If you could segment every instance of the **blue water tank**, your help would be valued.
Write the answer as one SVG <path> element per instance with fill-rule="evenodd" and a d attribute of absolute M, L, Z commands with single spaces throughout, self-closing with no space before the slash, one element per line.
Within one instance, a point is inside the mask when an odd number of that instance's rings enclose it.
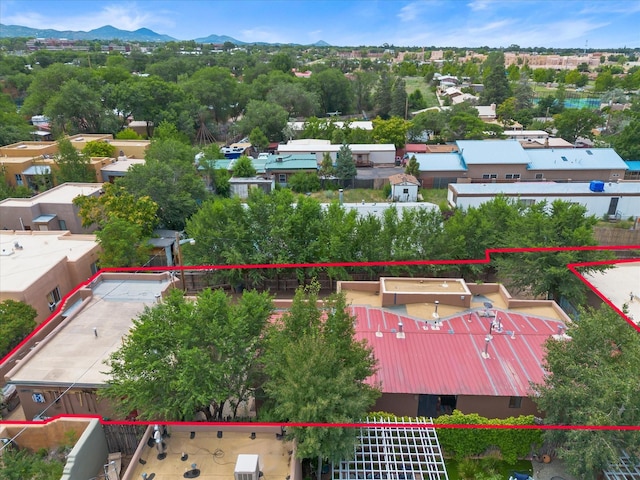
<path fill-rule="evenodd" d="M 594 192 L 603 192 L 604 190 L 604 182 L 602 181 L 597 181 L 595 180 L 590 182 L 590 190 Z"/>

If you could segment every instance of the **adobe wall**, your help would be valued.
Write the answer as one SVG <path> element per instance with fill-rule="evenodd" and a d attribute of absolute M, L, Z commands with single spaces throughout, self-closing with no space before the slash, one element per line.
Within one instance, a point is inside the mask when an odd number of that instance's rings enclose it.
<path fill-rule="evenodd" d="M 520 408 L 509 408 L 510 397 L 476 396 L 459 395 L 457 398 L 456 409 L 466 414 L 472 413 L 476 413 L 487 418 L 507 418 L 512 416 L 527 415 L 532 415 L 541 416 L 535 404 L 530 398 L 522 397 Z"/>
<path fill-rule="evenodd" d="M 418 395 L 411 394 L 389 393 L 383 393 L 377 400 L 374 406 L 369 410 L 373 412 L 387 412 L 399 416 L 405 416 L 416 417 L 418 410 Z"/>
<path fill-rule="evenodd" d="M 93 477 L 104 466 L 109 454 L 105 434 L 102 426 L 97 419 L 92 419 L 87 427 L 84 431 L 67 457 L 67 461 L 60 480 L 84 480 Z"/>
<path fill-rule="evenodd" d="M 66 445 L 71 441 L 78 441 L 93 420 L 78 418 L 66 418 L 64 419 L 58 419 L 45 424 L 5 424 L 0 429 L 0 437 L 11 438 L 18 435 L 14 442 L 21 448 L 25 448 L 31 451 L 37 451 L 43 448 L 47 449 L 56 447 Z"/>

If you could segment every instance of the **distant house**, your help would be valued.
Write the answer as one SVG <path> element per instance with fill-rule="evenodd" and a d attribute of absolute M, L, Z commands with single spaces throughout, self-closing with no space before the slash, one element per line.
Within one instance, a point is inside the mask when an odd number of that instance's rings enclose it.
<path fill-rule="evenodd" d="M 420 183 L 414 176 L 406 174 L 396 174 L 388 178 L 391 186 L 391 197 L 393 201 L 404 202 L 417 202 L 418 198 L 418 191 L 420 187 Z"/>
<path fill-rule="evenodd" d="M 546 182 L 491 183 L 475 184 L 449 184 L 448 201 L 451 206 L 460 208 L 477 207 L 483 203 L 490 201 L 498 195 L 517 200 L 525 205 L 529 205 L 544 201 L 550 203 L 556 200 L 563 200 L 568 202 L 580 204 L 586 207 L 587 214 L 599 217 L 607 216 L 616 219 L 640 216 L 640 182 L 608 182 L 595 181 L 591 182 L 562 183 Z"/>
<path fill-rule="evenodd" d="M 356 164 L 375 166 L 392 166 L 395 164 L 396 150 L 394 144 L 350 144 L 349 146 Z M 286 144 L 280 144 L 278 147 L 278 154 L 282 155 L 293 154 L 315 154 L 318 165 L 322 163 L 323 155 L 328 152 L 334 162 L 342 145 L 332 144 L 328 140 L 310 139 L 302 139 L 300 140 L 291 140 Z"/>
<path fill-rule="evenodd" d="M 0 201 L 0 228 L 12 230 L 57 231 L 68 231 L 74 234 L 92 233 L 97 227 L 83 227 L 78 213 L 79 209 L 73 203 L 73 199 L 79 196 L 99 196 L 102 190 L 102 183 L 66 183 L 29 198 L 10 198 Z"/>
<path fill-rule="evenodd" d="M 317 173 L 318 171 L 317 157 L 313 154 L 293 154 L 289 155 L 269 155 L 264 166 L 265 174 L 267 178 L 271 178 L 281 186 L 286 186 L 291 176 L 298 172 Z"/>
<path fill-rule="evenodd" d="M 61 301 L 75 286 L 91 277 L 97 270 L 96 264 L 100 248 L 94 235 L 73 235 L 68 232 L 44 232 L 0 230 L 0 243 L 2 247 L 0 254 L 0 302 L 9 299 L 24 302 L 34 307 L 38 313 L 36 321 L 41 322 L 48 318 Z"/>
<path fill-rule="evenodd" d="M 525 149 L 518 140 L 460 140 L 456 142 L 457 152 L 415 154 L 419 164 L 420 179 L 424 188 L 433 188 L 445 187 L 448 183 L 475 182 L 490 182 L 494 183 L 524 181 L 585 181 L 598 180 L 608 182 L 623 179 L 628 166 L 613 149 L 607 148 L 580 149 L 556 148 L 541 148 Z"/>

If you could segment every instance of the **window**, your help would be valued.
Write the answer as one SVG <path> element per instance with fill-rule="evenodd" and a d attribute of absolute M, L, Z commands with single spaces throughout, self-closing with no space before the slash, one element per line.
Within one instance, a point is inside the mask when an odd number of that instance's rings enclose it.
<path fill-rule="evenodd" d="M 278 179 L 279 183 L 286 183 L 287 179 L 287 178 L 286 174 L 279 174 Z"/>
<path fill-rule="evenodd" d="M 497 174 L 483 174 L 482 179 L 497 179 Z"/>
<path fill-rule="evenodd" d="M 533 199 L 519 199 L 518 202 L 521 205 L 525 207 L 527 207 L 531 206 L 535 204 L 535 200 Z"/>
<path fill-rule="evenodd" d="M 517 397 L 511 396 L 509 400 L 509 408 L 521 408 L 522 397 Z"/>
<path fill-rule="evenodd" d="M 507 179 L 520 179 L 521 175 L 519 174 L 506 174 L 505 177 Z"/>
<path fill-rule="evenodd" d="M 95 262 L 91 264 L 90 267 L 91 274 L 94 275 L 98 272 L 98 268 L 96 263 Z"/>
<path fill-rule="evenodd" d="M 404 188 L 403 190 L 403 194 L 409 194 L 409 190 L 408 188 Z"/>
<path fill-rule="evenodd" d="M 57 288 L 56 286 L 46 297 L 49 305 L 49 309 L 53 311 L 61 299 L 61 297 L 58 286 Z"/>
<path fill-rule="evenodd" d="M 614 177 L 618 177 L 621 176 L 617 173 L 614 173 L 613 172 L 612 177 L 616 178 Z"/>
<path fill-rule="evenodd" d="M 15 174 L 15 179 L 17 187 L 18 186 L 23 186 L 23 182 L 22 175 L 20 174 Z"/>
<path fill-rule="evenodd" d="M 536 173 L 535 175 L 535 179 L 543 179 L 544 177 L 542 173 Z"/>
<path fill-rule="evenodd" d="M 67 228 L 66 221 L 59 219 L 60 230 L 67 230 Z"/>

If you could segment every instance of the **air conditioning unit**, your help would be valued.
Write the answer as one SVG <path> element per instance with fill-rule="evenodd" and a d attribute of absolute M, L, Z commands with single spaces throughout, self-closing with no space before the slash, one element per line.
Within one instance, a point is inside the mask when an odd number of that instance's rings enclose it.
<path fill-rule="evenodd" d="M 259 480 L 260 472 L 259 459 L 259 455 L 255 454 L 239 454 L 237 458 L 234 474 L 234 480 Z"/>

